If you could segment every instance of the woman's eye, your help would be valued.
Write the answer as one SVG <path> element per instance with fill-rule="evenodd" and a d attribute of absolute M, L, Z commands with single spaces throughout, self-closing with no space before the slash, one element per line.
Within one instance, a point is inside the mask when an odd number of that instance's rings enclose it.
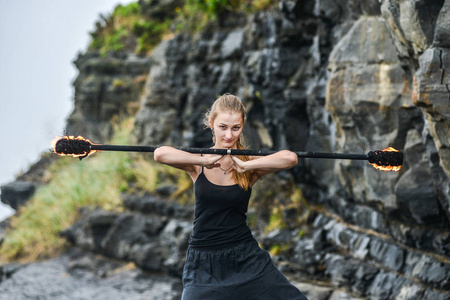
<path fill-rule="evenodd" d="M 235 130 L 239 130 L 241 128 L 237 126 L 233 128 Z"/>

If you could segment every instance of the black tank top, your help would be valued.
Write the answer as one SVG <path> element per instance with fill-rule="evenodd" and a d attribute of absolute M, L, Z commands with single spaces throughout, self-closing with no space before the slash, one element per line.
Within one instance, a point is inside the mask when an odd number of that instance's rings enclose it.
<path fill-rule="evenodd" d="M 246 222 L 246 217 L 251 191 L 250 187 L 246 192 L 238 184 L 227 186 L 215 185 L 206 178 L 203 169 L 194 184 L 195 204 L 195 215 L 193 231 L 190 238 L 189 244 L 192 248 L 207 249 L 223 249 L 237 244 L 242 241 L 252 237 L 251 231 Z"/>

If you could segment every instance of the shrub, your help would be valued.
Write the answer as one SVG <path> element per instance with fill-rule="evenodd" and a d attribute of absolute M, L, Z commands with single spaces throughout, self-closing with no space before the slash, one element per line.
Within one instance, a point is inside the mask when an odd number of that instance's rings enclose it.
<path fill-rule="evenodd" d="M 139 4 L 136 2 L 126 5 L 118 5 L 110 16 L 100 16 L 101 20 L 97 22 L 95 31 L 90 33 L 92 38 L 89 48 L 91 50 L 98 50 L 103 55 L 109 52 L 122 51 L 126 50 L 140 54 L 145 54 L 156 46 L 161 40 L 163 36 L 169 29 L 171 20 L 167 20 L 162 22 L 158 20 L 151 20 L 142 14 Z"/>
<path fill-rule="evenodd" d="M 178 30 L 186 29 L 192 31 L 200 31 L 208 22 L 217 20 L 223 15 L 230 12 L 247 13 L 253 13 L 257 11 L 265 10 L 276 5 L 279 1 L 275 0 L 246 0 L 248 1 L 240 0 L 186 0 L 184 6 L 178 9 Z"/>
<path fill-rule="evenodd" d="M 166 20 L 162 22 L 158 21 L 137 21 L 133 24 L 132 29 L 133 34 L 137 37 L 137 42 L 136 53 L 146 53 L 150 51 L 161 41 L 164 34 L 168 32 L 172 21 L 170 19 L 166 19 Z"/>
<path fill-rule="evenodd" d="M 253 0 L 249 1 L 237 0 L 186 0 L 182 6 L 175 9 L 175 13 L 169 13 L 166 19 L 162 20 L 152 18 L 143 14 L 138 2 L 131 3 L 127 5 L 118 5 L 114 10 L 112 14 L 106 17 L 101 15 L 100 21 L 96 23 L 96 30 L 90 33 L 92 38 L 89 48 L 91 50 L 98 50 L 104 55 L 109 52 L 120 51 L 128 51 L 143 54 L 149 53 L 169 32 L 173 23 L 177 31 L 198 31 L 204 28 L 205 25 L 212 21 L 219 19 L 221 15 L 230 12 L 234 12 L 251 13 L 256 11 L 263 10 L 275 5 L 278 2 L 274 0 Z"/>

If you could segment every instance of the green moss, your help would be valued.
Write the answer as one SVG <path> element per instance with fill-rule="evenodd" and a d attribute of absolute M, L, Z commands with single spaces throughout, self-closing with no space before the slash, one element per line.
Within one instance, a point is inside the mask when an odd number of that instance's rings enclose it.
<path fill-rule="evenodd" d="M 258 100 L 262 102 L 263 101 L 262 96 L 260 91 L 255 91 L 255 96 Z"/>
<path fill-rule="evenodd" d="M 127 17 L 129 16 L 138 15 L 140 12 L 140 7 L 137 1 L 124 6 L 119 4 L 115 9 L 113 13 L 113 16 Z"/>
<path fill-rule="evenodd" d="M 141 154 L 133 155 L 133 167 L 131 171 L 133 174 L 133 180 L 129 183 L 134 187 L 130 192 L 141 193 L 155 193 L 159 186 L 174 185 L 177 189 L 172 193 L 171 198 L 182 204 L 193 203 L 194 199 L 193 192 L 193 184 L 191 178 L 186 172 L 155 162 L 149 155 Z"/>
<path fill-rule="evenodd" d="M 132 32 L 137 38 L 137 44 L 136 53 L 146 53 L 152 50 L 162 39 L 163 35 L 169 32 L 170 26 L 173 20 L 167 19 L 165 21 L 143 20 L 137 21 L 133 24 L 132 28 Z"/>
<path fill-rule="evenodd" d="M 265 229 L 266 234 L 276 229 L 282 229 L 286 227 L 286 224 L 283 219 L 283 215 L 284 207 L 280 206 L 276 206 L 272 208 L 272 212 L 269 218 L 269 222 Z"/>
<path fill-rule="evenodd" d="M 221 0 L 187 0 L 185 5 L 189 6 L 196 10 L 200 11 L 206 14 L 210 18 L 215 18 L 222 12 L 226 10 L 230 10 L 232 7 L 232 3 L 236 4 L 235 5 L 239 3 L 239 1 Z"/>
<path fill-rule="evenodd" d="M 177 170 L 176 169 L 177 173 L 175 177 L 175 180 L 177 188 L 175 191 L 172 195 L 173 198 L 177 200 L 180 204 L 194 203 L 193 184 L 191 177 L 185 172 L 183 171 Z"/>
<path fill-rule="evenodd" d="M 236 0 L 187 0 L 181 7 L 177 7 L 173 13 L 169 13 L 164 20 L 152 18 L 143 14 L 137 1 L 126 5 L 118 5 L 109 16 L 101 16 L 101 20 L 96 24 L 96 28 L 91 34 L 92 39 L 88 50 L 96 50 L 105 56 L 108 52 L 125 51 L 134 52 L 138 54 L 145 54 L 150 53 L 153 48 L 160 43 L 163 38 L 171 33 L 171 26 L 177 32 L 183 31 L 194 32 L 202 30 L 207 24 L 217 21 L 220 17 L 227 13 L 250 13 L 266 9 L 277 5 L 278 0 L 254 0 L 250 1 Z"/>
<path fill-rule="evenodd" d="M 257 222 L 257 218 L 258 218 L 256 214 L 254 213 L 248 213 L 247 216 L 247 225 L 251 228 L 255 227 Z"/>
<path fill-rule="evenodd" d="M 254 228 L 266 234 L 276 229 L 303 230 L 306 234 L 306 228 L 303 228 L 309 218 L 311 211 L 308 203 L 304 197 L 300 187 L 297 186 L 291 177 L 290 179 L 280 177 L 275 174 L 269 174 L 262 179 L 262 181 L 256 184 L 253 190 L 251 202 L 252 209 L 257 216 Z"/>
<path fill-rule="evenodd" d="M 269 253 L 272 257 L 273 256 L 279 255 L 285 252 L 289 249 L 289 245 L 287 244 L 274 244 L 269 251 Z"/>
<path fill-rule="evenodd" d="M 102 16 L 102 20 L 96 24 L 96 30 L 90 34 L 92 38 L 89 48 L 91 50 L 98 50 L 102 55 L 106 55 L 108 52 L 127 51 L 135 52 L 139 54 L 145 54 L 154 48 L 162 39 L 165 34 L 169 32 L 171 20 L 159 21 L 161 20 L 153 20 L 142 14 L 139 4 L 135 2 L 127 5 L 118 5 L 115 9 L 112 14 L 106 17 Z"/>
<path fill-rule="evenodd" d="M 122 88 L 128 85 L 128 83 L 127 82 L 123 80 L 118 78 L 114 78 L 112 84 L 113 87 L 116 88 Z"/>
<path fill-rule="evenodd" d="M 103 54 L 107 52 L 108 51 L 119 51 L 124 50 L 125 46 L 125 42 L 123 41 L 126 39 L 129 34 L 129 32 L 126 27 L 122 26 L 118 28 L 113 30 L 109 35 L 105 36 L 103 44 L 100 49 Z"/>
<path fill-rule="evenodd" d="M 202 30 L 208 24 L 216 21 L 230 13 L 248 14 L 274 7 L 278 5 L 278 0 L 252 0 L 248 1 L 240 0 L 187 0 L 183 6 L 176 9 L 176 13 L 178 14 L 176 22 L 178 31 L 184 31 L 197 32 Z"/>
<path fill-rule="evenodd" d="M 206 15 L 208 19 L 216 19 L 222 14 L 226 12 L 241 12 L 250 13 L 258 11 L 267 9 L 276 5 L 279 1 L 271 0 L 253 0 L 249 1 L 237 0 L 186 0 L 185 3 L 184 8 L 189 8 L 190 13 L 198 11 Z"/>

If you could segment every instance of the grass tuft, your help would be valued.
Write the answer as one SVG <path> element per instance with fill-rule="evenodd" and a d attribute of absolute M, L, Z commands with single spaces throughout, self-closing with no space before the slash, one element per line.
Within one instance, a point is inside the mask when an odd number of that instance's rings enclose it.
<path fill-rule="evenodd" d="M 32 261 L 53 256 L 63 251 L 66 245 L 65 240 L 59 237 L 59 233 L 73 224 L 78 216 L 78 210 L 84 206 L 94 206 L 117 211 L 122 210 L 121 193 L 128 188 L 128 182 L 132 176 L 131 170 L 132 162 L 128 154 L 121 152 L 109 152 L 111 153 L 95 154 L 81 161 L 70 157 L 62 157 L 54 162 L 48 170 L 48 183 L 39 187 L 34 195 L 27 205 L 19 209 L 18 213 L 12 218 L 11 225 L 0 248 L 0 257 L 4 260 Z M 132 128 L 128 125 L 119 130 L 113 139 L 113 143 L 124 143 L 127 139 L 127 132 Z"/>
<path fill-rule="evenodd" d="M 133 159 L 133 175 L 135 179 L 133 185 L 135 188 L 134 192 L 144 192 L 155 193 L 158 187 L 162 186 L 171 185 L 175 185 L 175 191 L 171 194 L 171 198 L 182 204 L 190 203 L 194 203 L 194 197 L 192 191 L 193 187 L 193 183 L 189 175 L 185 172 L 162 164 L 156 163 L 153 159 L 149 159 L 146 154 L 138 154 Z"/>
<path fill-rule="evenodd" d="M 172 12 L 166 12 L 165 16 L 156 18 L 145 14 L 142 10 L 138 2 L 133 2 L 127 5 L 118 5 L 111 14 L 106 16 L 100 15 L 100 19 L 96 24 L 95 30 L 90 33 L 92 39 L 89 46 L 89 50 L 98 50 L 104 57 L 110 52 L 125 51 L 134 52 L 141 55 L 149 55 L 154 48 L 164 39 L 173 35 L 173 33 L 186 31 L 191 33 L 200 31 L 211 23 L 227 17 L 227 14 L 232 13 L 248 14 L 278 6 L 278 0 L 253 0 L 249 1 L 237 0 L 186 0 Z"/>
<path fill-rule="evenodd" d="M 46 176 L 46 184 L 39 187 L 34 195 L 27 205 L 21 208 L 12 220 L 3 242 L 0 247 L 0 260 L 5 261 L 15 260 L 25 262 L 52 257 L 59 254 L 66 249 L 67 244 L 65 239 L 59 237 L 59 233 L 70 226 L 77 220 L 79 209 L 86 206 L 96 207 L 114 211 L 122 211 L 122 192 L 144 192 L 155 193 L 158 187 L 164 185 L 175 185 L 175 190 L 172 197 L 182 203 L 193 202 L 192 181 L 185 172 L 154 162 L 151 155 L 140 154 L 125 152 L 106 152 L 96 153 L 91 156 L 80 161 L 71 157 L 61 157 L 50 166 Z M 115 128 L 115 134 L 110 143 L 128 145 L 134 121 L 131 117 Z"/>
<path fill-rule="evenodd" d="M 109 52 L 126 51 L 135 52 L 138 54 L 145 54 L 150 52 L 163 38 L 170 30 L 171 19 L 162 21 L 145 16 L 141 11 L 140 5 L 136 1 L 126 5 L 118 5 L 110 15 L 106 16 L 100 16 L 101 20 L 96 23 L 96 29 L 90 33 L 92 39 L 88 49 L 93 50 L 97 50 L 104 56 Z"/>

